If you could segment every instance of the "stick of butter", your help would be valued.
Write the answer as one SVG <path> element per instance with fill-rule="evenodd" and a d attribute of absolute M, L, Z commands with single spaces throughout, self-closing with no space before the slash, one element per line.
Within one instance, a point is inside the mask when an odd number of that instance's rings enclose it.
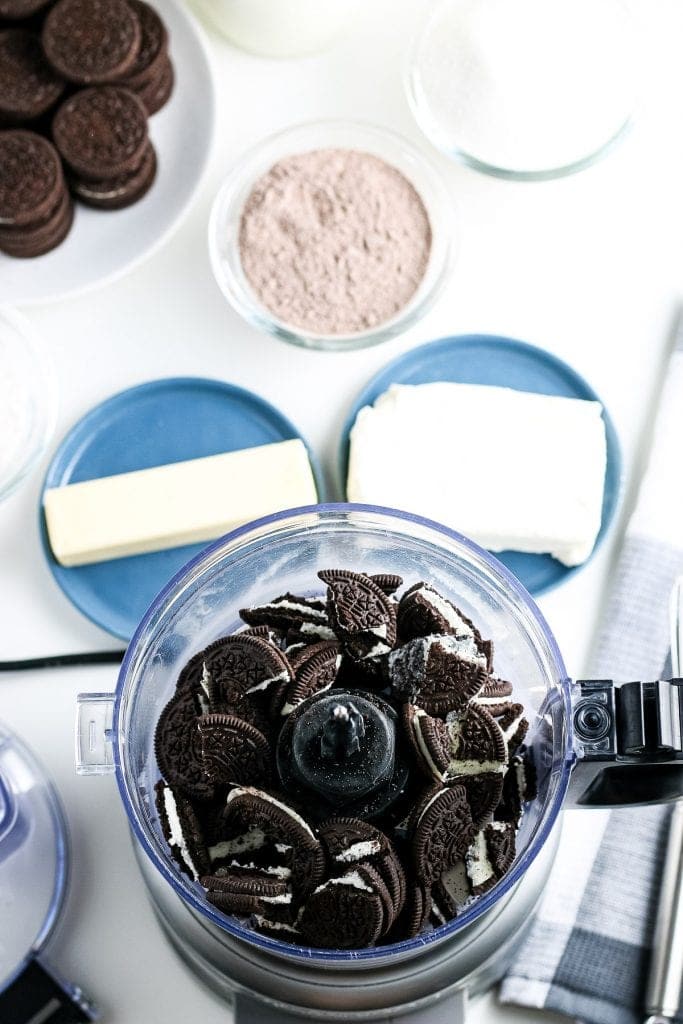
<path fill-rule="evenodd" d="M 235 527 L 270 513 L 319 501 L 306 446 L 299 438 L 48 489 L 43 500 L 48 536 L 55 559 L 64 566 L 75 566 L 216 539 Z"/>
<path fill-rule="evenodd" d="M 461 532 L 488 549 L 549 553 L 569 566 L 580 564 L 589 556 L 600 529 L 606 464 L 606 438 L 601 404 L 597 402 L 528 393 L 502 387 L 438 382 L 420 385 L 395 385 L 359 412 L 351 432 L 347 493 L 349 501 L 383 505 L 423 515 Z"/>

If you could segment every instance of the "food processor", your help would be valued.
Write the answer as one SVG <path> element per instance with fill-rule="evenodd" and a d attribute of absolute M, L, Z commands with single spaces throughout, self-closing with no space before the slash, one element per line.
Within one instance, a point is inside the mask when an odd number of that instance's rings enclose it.
<path fill-rule="evenodd" d="M 61 1024 L 77 1024 L 95 1019 L 97 1015 L 93 1006 L 78 987 L 59 979 L 49 965 L 50 951 L 57 945 L 57 926 L 67 891 L 69 875 L 69 843 L 65 817 L 56 791 L 29 749 L 7 726 L 0 722 L 0 902 L 3 925 L 0 947 L 0 1020 L 9 1024 L 37 1024 L 49 1020 Z"/>
<path fill-rule="evenodd" d="M 491 555 L 448 528 L 406 513 L 368 506 L 333 503 L 282 512 L 238 529 L 206 549 L 169 583 L 150 607 L 127 649 L 115 694 L 84 694 L 78 699 L 77 768 L 83 774 L 115 773 L 130 825 L 138 863 L 161 926 L 185 963 L 218 994 L 234 1002 L 236 1024 L 307 1019 L 325 1021 L 403 1020 L 417 1024 L 462 1024 L 468 996 L 484 990 L 503 974 L 544 890 L 559 840 L 560 811 L 567 806 L 599 806 L 671 800 L 683 794 L 681 680 L 619 683 L 607 680 L 570 681 L 555 640 L 535 604 L 517 580 Z M 351 951 L 306 948 L 257 934 L 245 920 L 223 914 L 207 902 L 203 888 L 181 873 L 164 840 L 154 805 L 154 786 L 160 775 L 154 753 L 154 734 L 159 713 L 171 696 L 180 670 L 194 653 L 241 626 L 238 609 L 263 603 L 282 593 L 320 593 L 317 571 L 331 567 L 373 573 L 400 573 L 407 586 L 424 579 L 457 604 L 495 646 L 496 672 L 511 681 L 531 723 L 527 739 L 537 772 L 537 797 L 526 805 L 518 835 L 515 862 L 497 885 L 444 925 L 399 943 Z"/>

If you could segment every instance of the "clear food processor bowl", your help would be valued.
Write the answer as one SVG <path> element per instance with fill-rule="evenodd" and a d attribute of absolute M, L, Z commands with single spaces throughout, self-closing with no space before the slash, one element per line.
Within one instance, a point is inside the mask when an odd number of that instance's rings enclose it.
<path fill-rule="evenodd" d="M 360 505 L 322 505 L 279 513 L 236 530 L 207 549 L 179 573 L 158 596 L 133 637 L 120 672 L 111 722 L 105 720 L 112 702 L 102 702 L 103 731 L 133 834 L 164 878 L 190 907 L 239 939 L 283 958 L 362 967 L 416 955 L 427 945 L 441 943 L 485 913 L 516 884 L 543 846 L 560 812 L 573 762 L 569 682 L 556 642 L 532 600 L 516 579 L 492 556 L 452 530 L 402 512 Z M 538 796 L 525 810 L 518 837 L 516 861 L 502 880 L 454 920 L 417 938 L 392 945 L 353 951 L 320 950 L 283 943 L 257 934 L 239 919 L 222 914 L 206 902 L 204 890 L 180 872 L 162 835 L 154 804 L 154 787 L 160 776 L 154 752 L 154 732 L 160 712 L 173 693 L 177 676 L 189 658 L 213 640 L 242 626 L 238 609 L 265 602 L 286 591 L 311 594 L 323 590 L 316 575 L 321 568 L 347 568 L 368 573 L 399 573 L 407 585 L 426 579 L 455 602 L 494 643 L 496 671 L 514 684 L 516 699 L 524 703 L 531 726 L 528 738 L 538 775 Z M 95 745 L 80 752 L 80 770 L 105 770 L 107 755 Z M 89 697 L 89 715 L 98 707 Z"/>

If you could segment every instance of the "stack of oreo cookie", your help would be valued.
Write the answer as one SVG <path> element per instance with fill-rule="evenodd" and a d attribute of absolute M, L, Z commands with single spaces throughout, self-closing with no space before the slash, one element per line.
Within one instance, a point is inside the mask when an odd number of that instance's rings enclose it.
<path fill-rule="evenodd" d="M 510 685 L 493 673 L 493 646 L 449 599 L 424 582 L 396 594 L 404 583 L 399 577 L 335 570 L 318 573 L 328 592 L 320 596 L 282 595 L 267 604 L 240 612 L 248 627 L 217 640 L 189 661 L 178 677 L 175 694 L 160 714 L 155 740 L 156 758 L 162 777 L 155 790 L 160 828 L 179 867 L 218 910 L 239 916 L 261 933 L 304 946 L 353 949 L 400 941 L 441 926 L 498 883 L 514 862 L 516 834 L 526 802 L 535 796 L 533 764 L 523 742 L 529 725 Z M 334 797 L 282 771 L 283 742 L 315 705 L 335 695 L 361 694 L 389 709 L 396 728 L 396 758 L 409 767 L 389 802 L 358 801 L 335 786 Z M 344 772 L 343 758 L 331 770 Z"/>
<path fill-rule="evenodd" d="M 45 139 L 31 132 L 12 130 L 0 133 L 0 249 L 10 255 L 18 257 L 33 257 L 48 251 L 58 245 L 68 233 L 73 219 L 73 205 L 65 182 L 61 161 L 53 146 Z"/>
<path fill-rule="evenodd" d="M 166 27 L 155 9 L 141 0 L 0 0 L 0 249 L 10 255 L 26 257 L 41 255 L 58 245 L 67 235 L 73 219 L 73 207 L 66 194 L 53 204 L 48 216 L 43 208 L 31 221 L 18 220 L 13 201 L 5 202 L 2 196 L 12 196 L 19 164 L 32 192 L 41 193 L 46 147 L 56 147 L 55 158 L 63 161 L 67 186 L 79 201 L 101 209 L 118 210 L 139 200 L 153 184 L 158 160 L 147 132 L 147 118 L 157 112 L 171 96 L 174 80 Z"/>

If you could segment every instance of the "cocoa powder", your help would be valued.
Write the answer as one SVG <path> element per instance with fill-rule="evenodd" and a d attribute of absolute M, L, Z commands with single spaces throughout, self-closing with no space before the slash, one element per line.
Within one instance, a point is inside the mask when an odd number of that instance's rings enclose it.
<path fill-rule="evenodd" d="M 239 248 L 243 272 L 261 304 L 282 322 L 318 334 L 341 334 L 363 332 L 393 318 L 412 298 L 426 273 L 432 237 L 427 209 L 414 187 L 399 170 L 372 154 L 346 149 L 323 149 L 283 158 L 255 183 L 243 208 L 239 236 Z"/>

